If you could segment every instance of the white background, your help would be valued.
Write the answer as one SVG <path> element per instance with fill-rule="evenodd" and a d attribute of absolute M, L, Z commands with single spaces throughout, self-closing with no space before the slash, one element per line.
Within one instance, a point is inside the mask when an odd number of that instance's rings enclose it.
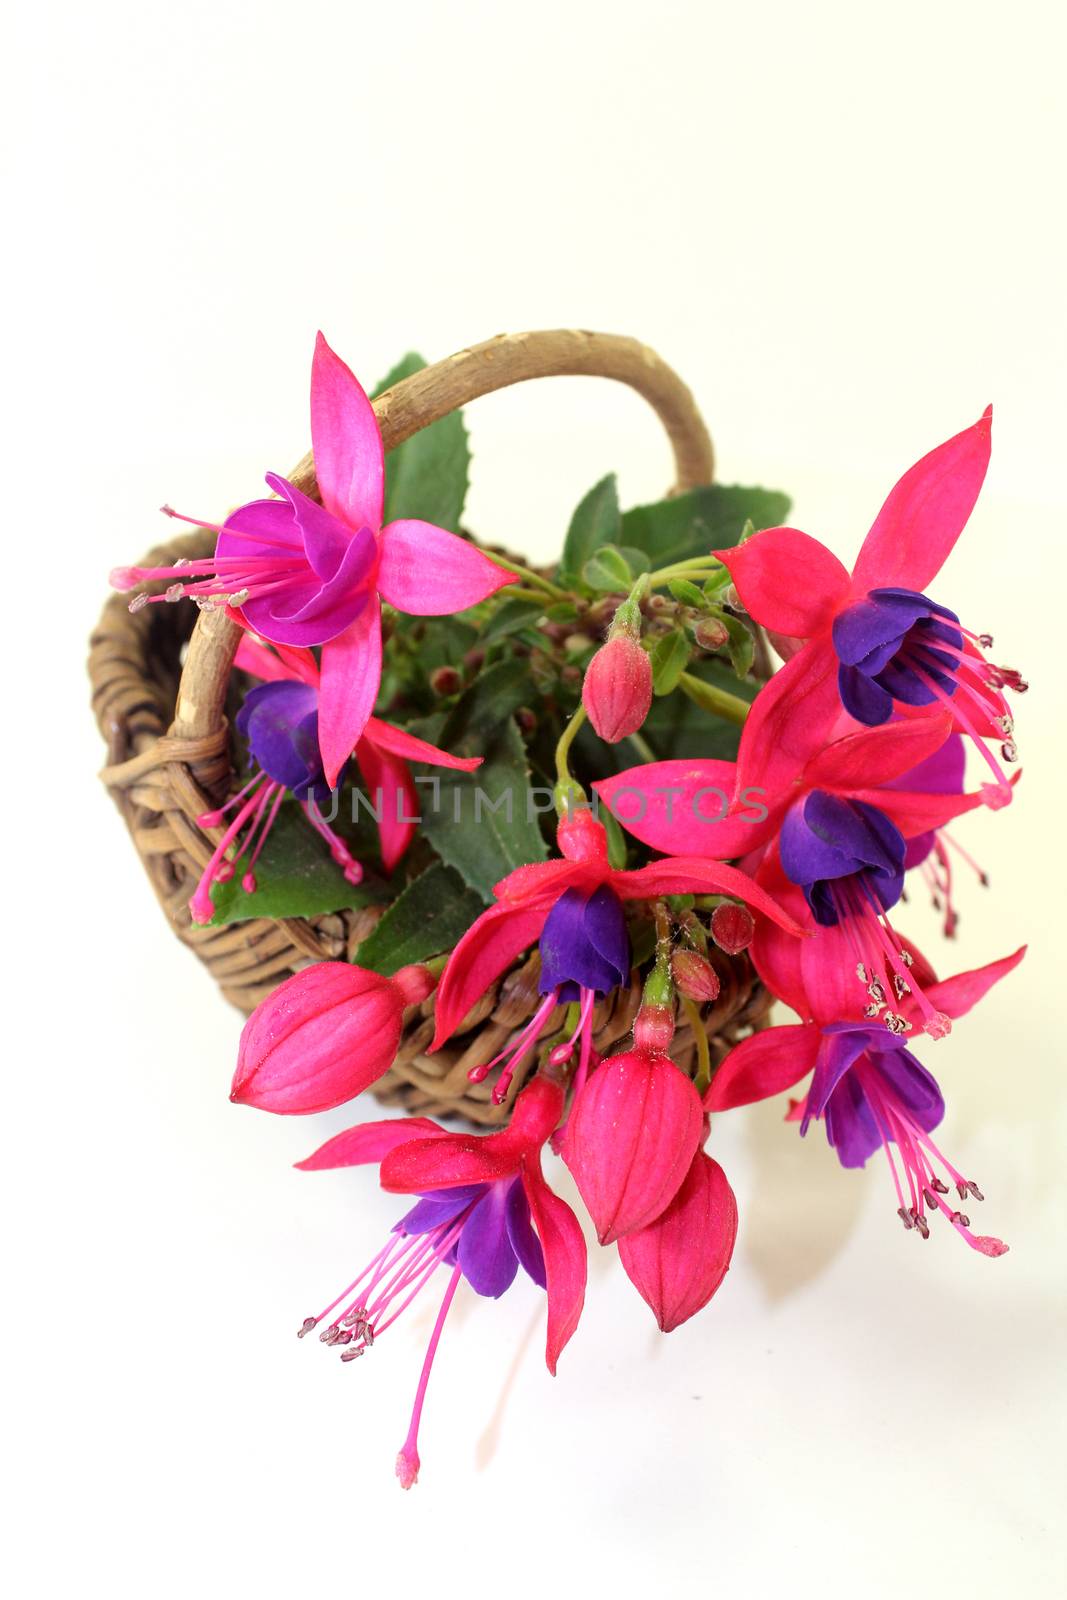
<path fill-rule="evenodd" d="M 7 27 L 6 441 L 7 997 L 7 1437 L 16 1483 L 13 1594 L 108 1596 L 553 1593 L 788 1595 L 1053 1595 L 1061 1587 L 1063 1222 L 1062 727 L 1063 447 L 1062 31 L 1053 4 L 560 5 L 120 4 L 24 6 Z M 306 449 L 307 369 L 318 325 L 369 384 L 411 346 L 433 358 L 502 330 L 560 324 L 636 333 L 680 368 L 709 418 L 724 481 L 764 481 L 794 492 L 794 520 L 850 558 L 887 488 L 916 457 L 996 403 L 993 466 L 978 511 L 935 591 L 1033 681 L 1018 721 L 1026 775 L 1011 812 L 977 815 L 960 829 L 993 876 L 988 893 L 962 876 L 963 933 L 947 952 L 922 907 L 909 920 L 944 969 L 980 963 L 1033 939 L 1029 962 L 929 1056 L 950 1101 L 943 1142 L 987 1191 L 982 1223 L 1012 1243 L 1003 1261 L 978 1259 L 941 1229 L 926 1247 L 900 1229 L 884 1168 L 846 1175 L 817 1136 L 801 1143 L 776 1104 L 717 1120 L 713 1146 L 737 1187 L 743 1227 L 733 1271 L 710 1311 L 665 1340 L 606 1251 L 593 1260 L 587 1315 L 554 1383 L 543 1370 L 540 1296 L 521 1286 L 496 1306 L 460 1294 L 429 1391 L 420 1486 L 405 1497 L 391 1475 L 433 1309 L 428 1305 L 351 1370 L 292 1333 L 374 1249 L 395 1214 L 366 1173 L 302 1176 L 289 1167 L 349 1115 L 288 1123 L 230 1107 L 226 1094 L 240 1022 L 164 926 L 119 822 L 93 776 L 103 754 L 89 715 L 82 657 L 112 563 L 135 558 L 163 533 L 161 500 L 213 517 Z M 641 401 L 588 379 L 492 396 L 472 408 L 475 528 L 538 555 L 554 550 L 578 495 L 614 466 L 630 503 L 667 487 L 669 452 Z"/>

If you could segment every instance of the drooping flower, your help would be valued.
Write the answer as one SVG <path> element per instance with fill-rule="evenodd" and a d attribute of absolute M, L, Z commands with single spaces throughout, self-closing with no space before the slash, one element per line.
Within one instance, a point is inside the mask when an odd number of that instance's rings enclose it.
<path fill-rule="evenodd" d="M 951 713 L 954 728 L 973 739 L 994 775 L 981 796 L 994 809 L 1011 801 L 1009 780 L 987 741 L 999 743 L 1003 762 L 1016 760 L 1012 718 L 1002 690 L 1027 688 L 1017 671 L 992 665 L 985 656 L 992 639 L 963 627 L 954 612 L 925 594 L 966 524 L 984 479 L 990 454 L 991 407 L 978 422 L 926 455 L 895 485 L 865 540 L 851 575 L 825 546 L 794 528 L 767 529 L 735 548 L 715 552 L 729 569 L 742 602 L 752 618 L 785 639 L 792 657 L 758 695 L 742 735 L 738 761 L 738 791 L 756 784 L 776 792 L 825 742 L 860 723 L 872 726 L 888 722 L 895 711 L 923 715 L 936 706 Z"/>
<path fill-rule="evenodd" d="M 706 1306 L 721 1284 L 729 1267 L 737 1234 L 738 1217 L 735 1197 L 721 1166 L 703 1150 L 698 1150 L 682 1183 L 670 1203 L 653 1222 L 618 1239 L 619 1256 L 628 1277 L 652 1311 L 662 1332 L 671 1332 Z"/>
<path fill-rule="evenodd" d="M 189 905 L 194 921 L 207 924 L 215 914 L 210 891 L 215 882 L 228 881 L 234 870 L 229 851 L 249 859 L 241 884 L 248 894 L 256 890 L 255 867 L 287 791 L 302 803 L 309 822 L 322 837 L 349 882 L 360 883 L 364 870 L 322 812 L 332 793 L 321 762 L 318 734 L 321 699 L 320 668 L 309 650 L 282 646 L 271 649 L 245 636 L 238 647 L 235 665 L 266 680 L 249 691 L 236 718 L 237 731 L 247 740 L 255 772 L 243 788 L 224 805 L 197 818 L 202 827 L 221 827 L 228 813 L 234 813 L 199 882 Z M 414 760 L 452 769 L 474 771 L 483 758 L 458 758 L 376 717 L 369 718 L 352 754 L 370 789 L 385 871 L 392 872 L 411 843 L 418 814 L 417 797 L 408 762 Z"/>
<path fill-rule="evenodd" d="M 187 596 L 207 605 L 228 604 L 250 629 L 279 646 L 322 646 L 322 690 L 318 736 L 327 785 L 332 789 L 375 706 L 381 674 L 380 600 L 415 615 L 445 615 L 473 605 L 515 579 L 473 545 L 443 529 L 413 518 L 382 525 L 384 497 L 384 451 L 375 412 L 361 385 L 320 334 L 317 338 L 311 378 L 311 431 L 320 505 L 275 473 L 265 479 L 276 498 L 254 501 L 233 512 L 221 526 L 198 522 L 218 534 L 214 556 L 168 568 L 117 568 L 111 584 L 122 591 L 149 580 L 174 579 L 160 599 L 175 601 Z M 131 603 L 134 609 L 150 601 L 142 594 Z"/>
<path fill-rule="evenodd" d="M 250 1015 L 242 1032 L 230 1097 L 233 1101 L 281 1114 L 305 1114 L 333 1108 L 360 1094 L 390 1068 L 399 1045 L 405 1008 L 423 1001 L 434 987 L 434 979 L 424 966 L 407 966 L 388 978 L 347 962 L 319 962 L 285 979 Z"/>
<path fill-rule="evenodd" d="M 880 1147 L 886 1152 L 904 1226 L 928 1235 L 928 1213 L 940 1211 L 972 1247 L 989 1256 L 1004 1253 L 1002 1241 L 972 1234 L 968 1216 L 943 1200 L 949 1189 L 942 1174 L 947 1174 L 961 1199 L 982 1199 L 980 1191 L 949 1162 L 929 1136 L 944 1116 L 944 1102 L 935 1080 L 894 1034 L 835 1009 L 819 984 L 808 994 L 799 970 L 787 971 L 788 961 L 772 968 L 777 993 L 810 1021 L 760 1031 L 735 1046 L 715 1073 L 704 1099 L 705 1110 L 712 1113 L 756 1102 L 791 1088 L 810 1072 L 815 1074 L 799 1113 L 804 1133 L 813 1118 L 823 1120 L 829 1141 L 844 1166 L 861 1166 Z M 925 999 L 942 1015 L 956 1019 L 970 1010 L 994 984 L 1018 966 L 1025 953 L 1025 946 L 1008 957 L 939 982 L 929 973 Z M 900 1003 L 905 1018 L 918 1015 L 910 995 Z M 754 946 L 755 962 L 766 982 L 771 975 Z"/>
<path fill-rule="evenodd" d="M 700 1097 L 691 1079 L 666 1054 L 674 1029 L 672 1008 L 644 1005 L 635 1020 L 633 1048 L 604 1060 L 576 1091 L 561 1150 L 604 1245 L 635 1231 L 644 1229 L 664 1212 L 679 1190 L 703 1140 L 704 1120 Z"/>
<path fill-rule="evenodd" d="M 518 868 L 494 887 L 497 903 L 479 917 L 457 945 L 442 976 L 435 1001 L 436 1031 L 432 1049 L 442 1046 L 489 987 L 521 952 L 540 939 L 542 1004 L 518 1037 L 493 1061 L 471 1072 L 477 1082 L 502 1060 L 505 1064 L 493 1096 L 502 1102 L 515 1069 L 535 1043 L 549 1016 L 562 1000 L 577 999 L 580 1016 L 572 1039 L 552 1052 L 559 1065 L 581 1048 L 577 1083 L 584 1081 L 591 1062 L 594 999 L 626 980 L 630 964 L 622 902 L 682 893 L 720 893 L 743 901 L 790 932 L 798 927 L 749 877 L 732 867 L 688 857 L 657 861 L 633 872 L 611 869 L 604 826 L 584 808 L 570 811 L 559 823 L 558 842 L 563 859 Z"/>
<path fill-rule="evenodd" d="M 373 1346 L 426 1286 L 441 1265 L 452 1268 L 420 1377 L 408 1433 L 397 1459 L 396 1473 L 404 1489 L 414 1485 L 419 1472 L 418 1432 L 430 1371 L 452 1300 L 462 1277 L 482 1296 L 498 1298 L 513 1284 L 519 1266 L 548 1293 L 547 1365 L 552 1373 L 581 1316 L 586 1282 L 585 1244 L 576 1217 L 544 1182 L 539 1153 L 563 1114 L 563 1093 L 558 1083 L 539 1075 L 518 1095 L 509 1127 L 492 1135 L 452 1134 L 423 1118 L 365 1124 L 335 1136 L 299 1165 L 302 1170 L 322 1170 L 380 1161 L 382 1187 L 391 1192 L 421 1197 L 396 1226 L 389 1241 L 356 1278 L 319 1315 L 305 1319 L 298 1336 L 304 1337 L 325 1321 L 319 1341 L 340 1349 L 342 1361 L 351 1362 Z"/>

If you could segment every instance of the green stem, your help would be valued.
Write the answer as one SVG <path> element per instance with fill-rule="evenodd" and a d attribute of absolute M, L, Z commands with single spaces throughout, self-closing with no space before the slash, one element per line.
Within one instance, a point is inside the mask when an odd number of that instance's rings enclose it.
<path fill-rule="evenodd" d="M 564 730 L 557 744 L 555 755 L 555 761 L 558 781 L 562 785 L 573 785 L 574 781 L 569 768 L 569 752 L 575 738 L 586 720 L 586 712 L 583 704 L 579 704 Z"/>
<path fill-rule="evenodd" d="M 657 761 L 657 756 L 645 739 L 638 733 L 634 733 L 627 736 L 627 740 L 644 763 L 653 763 Z"/>
<path fill-rule="evenodd" d="M 571 597 L 567 591 L 524 566 L 509 559 L 494 551 L 488 551 L 487 556 L 499 566 L 523 579 L 526 584 L 536 588 L 555 599 L 566 599 Z"/>
<path fill-rule="evenodd" d="M 731 694 L 687 672 L 682 672 L 677 684 L 696 705 L 739 726 L 744 725 L 750 709 L 749 702 Z"/>
<path fill-rule="evenodd" d="M 649 584 L 659 586 L 676 577 L 684 577 L 692 580 L 719 576 L 723 570 L 723 564 L 708 555 L 690 559 L 690 560 L 671 564 L 646 575 Z"/>
<path fill-rule="evenodd" d="M 688 996 L 680 995 L 681 1004 L 693 1033 L 697 1057 L 698 1069 L 694 1082 L 695 1089 L 702 1095 L 709 1086 L 711 1077 L 711 1064 L 709 1044 L 698 1005 Z"/>
<path fill-rule="evenodd" d="M 549 597 L 544 590 L 527 588 L 521 585 L 509 585 L 499 591 L 504 599 L 518 599 L 534 603 L 543 606 Z"/>

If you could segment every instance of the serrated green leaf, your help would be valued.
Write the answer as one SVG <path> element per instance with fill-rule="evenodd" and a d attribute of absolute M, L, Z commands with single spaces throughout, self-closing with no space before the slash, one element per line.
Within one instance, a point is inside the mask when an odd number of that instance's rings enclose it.
<path fill-rule="evenodd" d="M 243 860 L 237 863 L 233 879 L 213 887 L 212 896 L 215 907 L 212 926 L 259 918 L 308 917 L 376 903 L 387 897 L 385 886 L 351 885 L 332 859 L 325 843 L 309 823 L 297 801 L 287 800 L 280 808 L 255 868 L 257 888 L 251 895 L 244 892 L 240 884 L 247 865 Z"/>
<path fill-rule="evenodd" d="M 518 866 L 546 859 L 547 851 L 538 823 L 525 748 L 518 730 L 510 716 L 486 747 L 482 766 L 471 774 L 441 770 L 439 788 L 432 802 L 423 799 L 423 831 L 442 860 L 458 872 L 466 884 L 488 904 L 495 884 Z M 472 753 L 473 729 L 460 742 L 464 753 Z M 542 806 L 551 804 L 550 795 L 535 797 Z M 449 750 L 457 746 L 445 739 Z"/>
<path fill-rule="evenodd" d="M 682 579 L 676 579 L 669 582 L 668 587 L 673 597 L 681 604 L 702 608 L 705 602 L 705 595 L 699 587 L 688 580 Z"/>
<path fill-rule="evenodd" d="M 610 592 L 620 590 L 629 590 L 633 582 L 634 575 L 621 551 L 617 547 L 606 545 L 598 548 L 584 564 L 582 570 L 582 579 L 589 587 L 601 592 Z"/>
<path fill-rule="evenodd" d="M 783 523 L 791 505 L 787 495 L 757 487 L 712 484 L 647 506 L 636 507 L 624 513 L 618 543 L 643 549 L 656 568 L 736 544 L 748 519 L 759 529 Z"/>
<path fill-rule="evenodd" d="M 650 653 L 653 677 L 654 696 L 661 697 L 672 692 L 688 663 L 690 652 L 690 644 L 684 633 L 679 630 L 674 630 L 659 639 Z"/>
<path fill-rule="evenodd" d="M 456 944 L 483 909 L 480 896 L 465 886 L 457 873 L 439 863 L 434 863 L 407 887 L 386 911 L 374 929 L 360 945 L 353 959 L 361 966 L 389 977 L 403 966 L 429 959 L 450 949 Z"/>
<path fill-rule="evenodd" d="M 412 436 L 387 455 L 383 524 L 399 518 L 417 518 L 458 533 L 468 486 L 470 455 L 465 424 L 461 412 L 453 412 Z M 418 354 L 410 353 L 394 367 L 374 392 L 374 397 L 423 368 L 427 364 Z"/>
<path fill-rule="evenodd" d="M 544 607 L 537 603 L 524 599 L 508 598 L 497 606 L 479 636 L 483 642 L 506 636 L 529 626 L 546 613 Z M 572 606 L 570 615 L 576 615 Z"/>
<path fill-rule="evenodd" d="M 618 543 L 621 522 L 615 474 L 611 474 L 604 478 L 585 495 L 573 514 L 564 545 L 559 571 L 561 577 L 577 582 L 586 562 L 600 546 Z"/>

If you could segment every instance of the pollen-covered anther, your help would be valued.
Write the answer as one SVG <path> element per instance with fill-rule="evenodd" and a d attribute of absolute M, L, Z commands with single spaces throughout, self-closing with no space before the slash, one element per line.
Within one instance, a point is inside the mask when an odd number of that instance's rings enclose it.
<path fill-rule="evenodd" d="M 1001 754 L 1006 763 L 1010 764 L 1015 763 L 1018 759 L 1018 749 L 1014 740 L 1010 739 L 1001 744 Z"/>
<path fill-rule="evenodd" d="M 167 587 L 164 592 L 164 600 L 168 603 L 175 603 L 181 600 L 184 595 L 184 588 L 182 582 L 175 582 Z"/>
<path fill-rule="evenodd" d="M 980 1202 L 984 1201 L 984 1195 L 973 1181 L 959 1179 L 956 1183 L 957 1192 L 962 1200 L 969 1196 Z"/>
<path fill-rule="evenodd" d="M 343 1350 L 340 1354 L 340 1358 L 342 1362 L 351 1362 L 364 1355 L 366 1346 L 362 1345 Z"/>
<path fill-rule="evenodd" d="M 128 604 L 128 612 L 135 614 L 145 608 L 149 604 L 150 598 L 148 594 L 143 592 L 134 597 Z"/>
<path fill-rule="evenodd" d="M 924 1215 L 913 1207 L 910 1213 L 914 1227 L 919 1233 L 924 1240 L 928 1240 L 930 1236 L 930 1231 L 929 1226 Z"/>
<path fill-rule="evenodd" d="M 314 1317 L 305 1318 L 301 1326 L 297 1331 L 297 1337 L 302 1339 L 317 1326 L 318 1319 Z"/>

